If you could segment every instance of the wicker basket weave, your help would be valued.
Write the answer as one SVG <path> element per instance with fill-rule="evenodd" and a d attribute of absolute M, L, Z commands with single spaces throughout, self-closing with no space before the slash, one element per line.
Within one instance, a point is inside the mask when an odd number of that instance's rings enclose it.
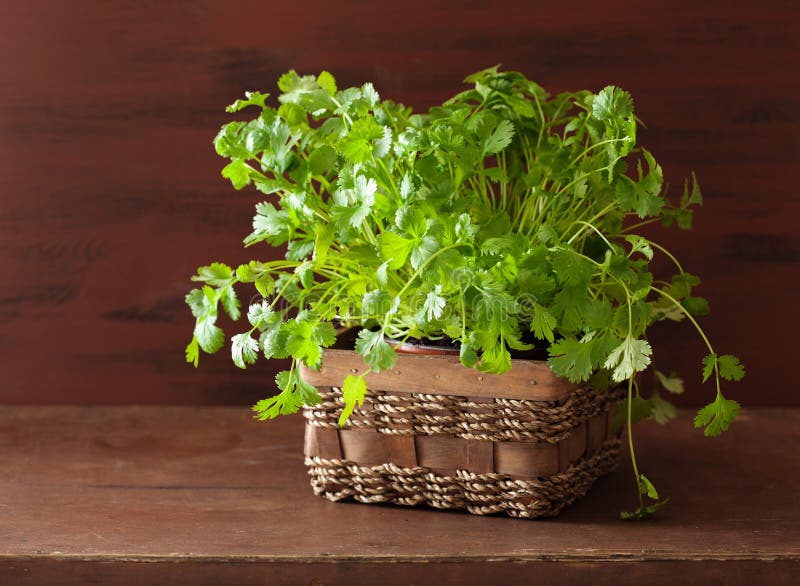
<path fill-rule="evenodd" d="M 598 393 L 556 377 L 543 361 L 513 360 L 511 371 L 503 375 L 485 375 L 462 366 L 457 357 L 398 355 L 394 369 L 366 376 L 370 391 L 363 405 L 356 408 L 346 427 L 339 427 L 338 418 L 344 403 L 338 386 L 347 374 L 363 371 L 363 360 L 351 350 L 329 349 L 325 353 L 320 371 L 303 370 L 303 377 L 321 390 L 322 403 L 304 410 L 306 421 L 305 455 L 314 493 L 334 501 L 349 499 L 367 503 L 389 503 L 466 510 L 474 514 L 506 513 L 511 516 L 528 518 L 553 516 L 586 492 L 596 479 L 617 467 L 620 450 L 619 434 L 611 430 L 611 412 L 621 396 L 619 391 Z"/>

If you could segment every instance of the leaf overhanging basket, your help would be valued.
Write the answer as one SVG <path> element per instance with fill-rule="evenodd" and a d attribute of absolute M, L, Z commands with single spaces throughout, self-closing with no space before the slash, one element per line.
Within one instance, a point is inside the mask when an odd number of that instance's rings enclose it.
<path fill-rule="evenodd" d="M 343 404 L 340 386 L 346 375 L 363 371 L 363 359 L 352 350 L 327 349 L 319 372 L 303 368 L 302 377 L 318 387 L 323 401 L 314 407 L 306 407 L 305 458 L 314 492 L 327 499 L 406 505 L 425 505 L 446 509 L 464 509 L 473 514 L 505 513 L 511 516 L 529 518 L 553 516 L 587 492 L 596 479 L 617 467 L 620 451 L 619 433 L 612 430 L 611 415 L 623 392 L 619 389 L 600 392 L 558 378 L 542 360 L 512 360 L 512 370 L 502 375 L 484 374 L 461 365 L 457 356 L 398 355 L 393 369 L 366 375 L 370 391 L 362 406 L 356 408 L 345 427 L 337 425 Z"/>

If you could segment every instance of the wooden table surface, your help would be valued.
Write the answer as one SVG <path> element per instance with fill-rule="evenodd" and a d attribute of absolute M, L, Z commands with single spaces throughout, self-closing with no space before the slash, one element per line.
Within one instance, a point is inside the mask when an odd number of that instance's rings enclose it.
<path fill-rule="evenodd" d="M 800 410 L 747 411 L 724 438 L 710 441 L 691 428 L 687 413 L 666 428 L 644 423 L 636 428 L 642 469 L 671 501 L 655 521 L 627 524 L 617 520 L 618 511 L 632 506 L 633 485 L 628 466 L 599 481 L 589 495 L 554 520 L 531 521 L 430 510 L 327 502 L 311 494 L 302 460 L 302 419 L 298 416 L 264 424 L 254 421 L 245 407 L 62 407 L 0 407 L 0 584 L 373 584 L 482 584 L 536 582 L 547 584 L 605 583 L 676 584 L 793 584 L 800 567 L 800 459 Z"/>

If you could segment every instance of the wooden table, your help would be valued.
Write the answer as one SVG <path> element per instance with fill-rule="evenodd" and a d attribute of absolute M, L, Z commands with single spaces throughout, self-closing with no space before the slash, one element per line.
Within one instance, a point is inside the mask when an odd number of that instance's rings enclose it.
<path fill-rule="evenodd" d="M 625 524 L 617 519 L 618 510 L 632 507 L 633 482 L 627 465 L 598 483 L 590 494 L 555 520 L 531 521 L 429 510 L 327 502 L 311 494 L 302 460 L 302 419 L 298 416 L 264 424 L 254 421 L 246 408 L 183 407 L 0 407 L 0 584 L 373 584 L 574 584 L 578 583 L 699 584 L 797 584 L 800 567 L 800 459 L 800 411 L 766 410 L 746 412 L 723 439 L 708 440 L 691 428 L 687 413 L 665 429 L 650 423 L 637 426 L 643 470 L 671 501 L 655 521 Z"/>

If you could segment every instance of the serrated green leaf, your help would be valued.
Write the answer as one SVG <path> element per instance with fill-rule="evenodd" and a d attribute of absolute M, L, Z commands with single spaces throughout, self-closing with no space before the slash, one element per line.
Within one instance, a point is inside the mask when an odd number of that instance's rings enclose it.
<path fill-rule="evenodd" d="M 402 267 L 405 263 L 414 245 L 414 241 L 403 237 L 391 231 L 383 232 L 379 237 L 379 246 L 382 258 L 386 260 L 390 269 L 396 270 Z"/>
<path fill-rule="evenodd" d="M 254 328 L 264 327 L 268 325 L 272 325 L 277 317 L 277 316 L 267 301 L 263 301 L 250 305 L 247 316 L 249 322 Z"/>
<path fill-rule="evenodd" d="M 321 145 L 310 153 L 309 158 L 309 168 L 314 175 L 323 175 L 332 170 L 336 162 L 337 156 L 335 150 L 328 145 Z"/>
<path fill-rule="evenodd" d="M 261 108 L 265 108 L 265 102 L 270 94 L 263 94 L 257 91 L 254 92 L 246 91 L 244 100 L 240 99 L 237 100 L 233 103 L 226 107 L 226 112 L 231 113 L 237 112 L 248 106 L 256 106 Z"/>
<path fill-rule="evenodd" d="M 634 512 L 621 512 L 620 515 L 621 520 L 626 521 L 643 521 L 652 518 L 659 509 L 668 503 L 669 499 L 665 499 L 659 502 L 637 508 Z"/>
<path fill-rule="evenodd" d="M 224 178 L 229 179 L 235 189 L 240 190 L 251 183 L 251 170 L 245 162 L 241 159 L 235 159 L 221 170 L 221 174 Z"/>
<path fill-rule="evenodd" d="M 642 253 L 648 260 L 653 260 L 653 250 L 649 242 L 646 238 L 636 235 L 629 235 L 624 238 L 631 246 L 631 250 L 628 256 L 631 256 L 638 252 Z"/>
<path fill-rule="evenodd" d="M 718 393 L 714 401 L 699 410 L 694 420 L 694 424 L 696 428 L 700 428 L 704 427 L 704 434 L 709 437 L 716 436 L 727 430 L 738 414 L 740 407 L 738 402 L 724 398 L 721 393 Z"/>
<path fill-rule="evenodd" d="M 197 276 L 192 277 L 192 281 L 197 281 L 204 282 L 215 287 L 221 287 L 230 283 L 233 275 L 232 269 L 229 266 L 222 263 L 215 262 L 208 266 L 199 267 Z"/>
<path fill-rule="evenodd" d="M 340 223 L 347 224 L 353 228 L 359 228 L 373 209 L 377 187 L 375 179 L 360 175 L 355 178 L 353 188 L 334 192 L 333 197 L 335 204 L 332 209 L 333 216 Z"/>
<path fill-rule="evenodd" d="M 411 264 L 414 269 L 418 269 L 426 261 L 439 249 L 439 244 L 435 237 L 429 236 L 424 236 L 422 239 L 418 240 L 413 243 L 410 257 L 411 259 Z"/>
<path fill-rule="evenodd" d="M 498 124 L 486 138 L 483 144 L 483 152 L 484 156 L 499 153 L 509 146 L 513 138 L 515 131 L 513 123 L 509 120 L 501 120 Z"/>
<path fill-rule="evenodd" d="M 478 360 L 478 356 L 476 351 L 474 347 L 468 343 L 462 341 L 460 348 L 460 360 L 463 365 L 468 368 L 472 368 L 477 364 Z"/>
<path fill-rule="evenodd" d="M 658 500 L 659 496 L 657 491 L 655 487 L 650 480 L 646 478 L 643 474 L 638 474 L 638 484 L 640 493 L 644 496 L 646 496 L 654 500 Z"/>
<path fill-rule="evenodd" d="M 531 323 L 530 328 L 536 338 L 542 340 L 546 340 L 552 343 L 554 340 L 554 331 L 558 323 L 556 318 L 549 312 L 547 308 L 535 303 L 534 306 L 534 314 Z"/>
<path fill-rule="evenodd" d="M 423 310 L 428 321 L 432 321 L 441 317 L 447 302 L 444 297 L 441 296 L 442 289 L 441 285 L 437 285 L 433 291 L 428 292 L 423 305 Z"/>
<path fill-rule="evenodd" d="M 695 316 L 701 316 L 706 315 L 711 311 L 707 300 L 701 297 L 690 296 L 683 299 L 681 303 L 686 310 L 691 314 Z"/>
<path fill-rule="evenodd" d="M 362 405 L 367 391 L 367 387 L 366 382 L 363 376 L 347 375 L 344 380 L 342 387 L 343 398 L 345 404 L 338 421 L 340 426 L 344 426 L 352 413 L 356 405 Z"/>
<path fill-rule="evenodd" d="M 210 354 L 217 352 L 224 345 L 224 332 L 215 324 L 216 316 L 208 316 L 197 320 L 194 331 L 194 335 L 203 351 Z"/>
<path fill-rule="evenodd" d="M 211 304 L 201 289 L 192 289 L 185 297 L 186 304 L 190 307 L 192 314 L 196 318 L 206 315 L 212 308 Z"/>
<path fill-rule="evenodd" d="M 605 122 L 619 121 L 631 115 L 633 111 L 633 102 L 629 93 L 613 85 L 609 85 L 602 89 L 593 99 L 591 105 L 592 116 L 598 120 Z"/>
<path fill-rule="evenodd" d="M 675 406 L 671 403 L 663 398 L 658 392 L 654 392 L 652 396 L 649 399 L 651 406 L 651 413 L 654 420 L 662 426 L 677 417 L 677 412 Z"/>
<path fill-rule="evenodd" d="M 241 369 L 245 369 L 247 365 L 253 364 L 257 359 L 259 347 L 258 342 L 246 333 L 234 335 L 231 339 L 231 353 L 234 364 Z"/>
<path fill-rule="evenodd" d="M 717 356 L 714 352 L 702 358 L 703 369 L 702 374 L 703 377 L 702 381 L 705 382 L 709 379 L 714 372 L 717 361 Z"/>
<path fill-rule="evenodd" d="M 569 249 L 559 249 L 552 252 L 551 259 L 553 268 L 560 283 L 571 286 L 577 286 L 586 287 L 590 280 L 594 271 L 593 265 L 574 251 Z"/>
<path fill-rule="evenodd" d="M 550 308 L 551 313 L 558 319 L 559 327 L 562 332 L 577 332 L 583 329 L 584 323 L 584 316 L 589 309 L 591 304 L 591 299 L 585 286 L 575 285 L 566 285 L 553 297 L 553 302 Z"/>
<path fill-rule="evenodd" d="M 274 358 L 279 359 L 289 357 L 289 351 L 287 345 L 289 334 L 282 322 L 280 322 L 269 329 L 262 334 L 260 341 L 265 358 Z"/>
<path fill-rule="evenodd" d="M 185 354 L 186 362 L 192 364 L 197 368 L 199 361 L 199 349 L 197 337 L 193 335 L 192 339 L 185 349 Z"/>
<path fill-rule="evenodd" d="M 359 332 L 355 345 L 356 352 L 364 357 L 366 364 L 375 372 L 379 372 L 390 369 L 394 364 L 396 356 L 394 349 L 384 340 L 381 332 L 364 329 Z"/>
<path fill-rule="evenodd" d="M 223 308 L 230 318 L 235 321 L 239 319 L 240 315 L 240 302 L 233 288 L 231 287 L 222 288 L 220 295 L 220 301 Z"/>
<path fill-rule="evenodd" d="M 548 364 L 557 375 L 565 377 L 574 383 L 587 381 L 593 373 L 592 356 L 593 340 L 582 342 L 572 338 L 566 338 L 552 343 L 548 351 L 550 356 L 547 361 Z"/>
<path fill-rule="evenodd" d="M 663 388 L 669 392 L 675 394 L 682 394 L 684 391 L 684 381 L 673 373 L 668 376 L 657 370 L 655 370 L 655 375 L 656 379 Z"/>
<path fill-rule="evenodd" d="M 744 367 L 736 356 L 728 354 L 718 356 L 717 361 L 720 375 L 723 379 L 731 381 L 739 381 L 744 377 L 745 373 Z"/>
<path fill-rule="evenodd" d="M 317 78 L 317 84 L 328 92 L 333 97 L 337 92 L 337 86 L 334 78 L 332 74 L 327 71 L 322 71 Z"/>
<path fill-rule="evenodd" d="M 382 316 L 389 312 L 393 303 L 393 299 L 390 294 L 383 290 L 375 289 L 364 294 L 361 304 L 362 314 L 370 316 Z"/>
<path fill-rule="evenodd" d="M 635 373 L 645 370 L 650 363 L 650 357 L 652 353 L 652 349 L 648 341 L 635 339 L 628 337 L 609 354 L 603 366 L 608 369 L 613 369 L 612 377 L 614 381 L 621 382 L 628 379 Z"/>

